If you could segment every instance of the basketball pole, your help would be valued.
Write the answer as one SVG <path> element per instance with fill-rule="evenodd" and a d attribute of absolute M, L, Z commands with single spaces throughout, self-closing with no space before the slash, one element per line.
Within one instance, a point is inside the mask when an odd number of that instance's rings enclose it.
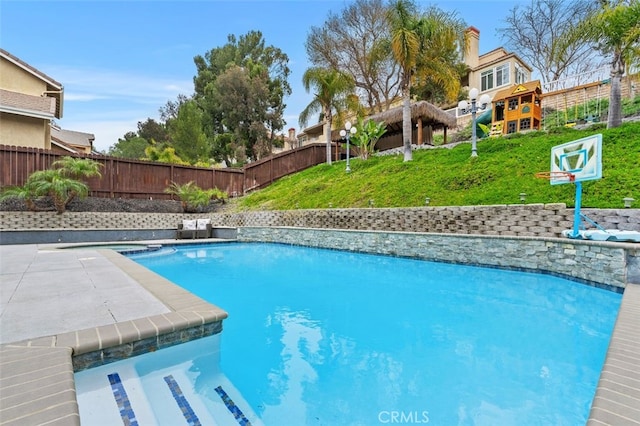
<path fill-rule="evenodd" d="M 581 206 L 582 190 L 582 186 L 581 181 L 575 181 L 576 191 L 575 195 L 574 218 L 574 228 L 571 237 L 576 239 L 579 235 L 579 229 L 581 221 Z"/>

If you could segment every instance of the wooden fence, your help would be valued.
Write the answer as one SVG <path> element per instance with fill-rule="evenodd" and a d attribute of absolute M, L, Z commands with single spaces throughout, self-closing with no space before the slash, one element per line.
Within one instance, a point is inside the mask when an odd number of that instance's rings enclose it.
<path fill-rule="evenodd" d="M 205 168 L 119 158 L 101 155 L 70 155 L 79 158 L 90 158 L 103 164 L 101 178 L 92 178 L 87 181 L 90 189 L 90 196 L 106 198 L 139 198 L 172 199 L 171 195 L 164 193 L 165 189 L 173 182 L 183 184 L 193 180 L 202 189 L 218 188 L 228 193 L 230 197 L 242 195 L 249 191 L 265 187 L 277 179 L 326 161 L 326 148 L 324 144 L 311 144 L 268 157 L 240 168 Z M 31 173 L 52 167 L 52 163 L 68 154 L 41 149 L 0 145 L 0 188 L 23 185 Z"/>

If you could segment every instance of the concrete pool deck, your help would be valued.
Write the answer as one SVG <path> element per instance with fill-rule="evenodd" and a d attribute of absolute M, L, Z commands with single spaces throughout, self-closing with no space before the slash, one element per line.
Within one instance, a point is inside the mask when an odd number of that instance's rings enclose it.
<path fill-rule="evenodd" d="M 226 313 L 121 255 L 108 250 L 57 250 L 55 245 L 0 246 L 0 370 L 0 425 L 73 425 L 80 424 L 73 374 L 84 354 L 94 358 L 82 360 L 81 367 L 90 366 L 98 353 L 103 361 L 114 355 L 109 349 L 136 351 L 135 343 L 144 340 L 146 348 L 162 335 L 193 338 L 195 334 L 216 333 Z M 605 362 L 592 404 L 589 425 L 640 425 L 640 284 L 627 284 Z M 148 242 L 155 244 L 175 244 L 176 240 Z M 158 348 L 164 343 L 161 339 L 154 342 Z"/>
<path fill-rule="evenodd" d="M 80 425 L 73 371 L 220 332 L 222 320 L 228 315 L 223 310 L 201 299 L 112 250 L 58 250 L 59 245 L 0 245 L 0 377 L 0 425 Z M 172 240 L 148 242 L 153 244 L 178 243 Z M 198 240 L 197 242 L 212 242 L 221 240 Z"/>

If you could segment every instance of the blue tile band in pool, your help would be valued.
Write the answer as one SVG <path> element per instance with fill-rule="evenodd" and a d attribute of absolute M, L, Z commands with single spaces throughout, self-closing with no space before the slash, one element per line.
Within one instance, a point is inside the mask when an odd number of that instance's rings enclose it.
<path fill-rule="evenodd" d="M 248 420 L 240 409 L 233 401 L 223 389 L 220 385 L 215 390 L 221 398 L 228 410 L 233 414 L 235 418 L 241 426 L 251 426 L 251 422 Z"/>
<path fill-rule="evenodd" d="M 175 400 L 182 412 L 187 422 L 191 426 L 202 426 L 198 418 L 185 397 L 184 396 L 182 391 L 178 384 L 175 380 L 172 375 L 164 377 L 164 379 L 172 393 Z"/>
<path fill-rule="evenodd" d="M 108 375 L 108 377 L 123 423 L 126 426 L 138 426 L 138 423 L 136 419 L 127 394 L 122 383 L 118 373 L 113 373 Z"/>

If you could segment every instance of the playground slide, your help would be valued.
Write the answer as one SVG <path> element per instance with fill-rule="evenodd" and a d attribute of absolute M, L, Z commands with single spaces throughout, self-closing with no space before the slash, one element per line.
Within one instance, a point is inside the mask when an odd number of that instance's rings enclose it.
<path fill-rule="evenodd" d="M 489 131 L 491 129 L 492 117 L 492 109 L 490 108 L 484 112 L 480 115 L 476 117 L 476 132 L 477 136 L 481 138 L 483 137 L 487 137 L 488 133 L 486 134 L 478 124 L 482 124 L 489 127 Z"/>

